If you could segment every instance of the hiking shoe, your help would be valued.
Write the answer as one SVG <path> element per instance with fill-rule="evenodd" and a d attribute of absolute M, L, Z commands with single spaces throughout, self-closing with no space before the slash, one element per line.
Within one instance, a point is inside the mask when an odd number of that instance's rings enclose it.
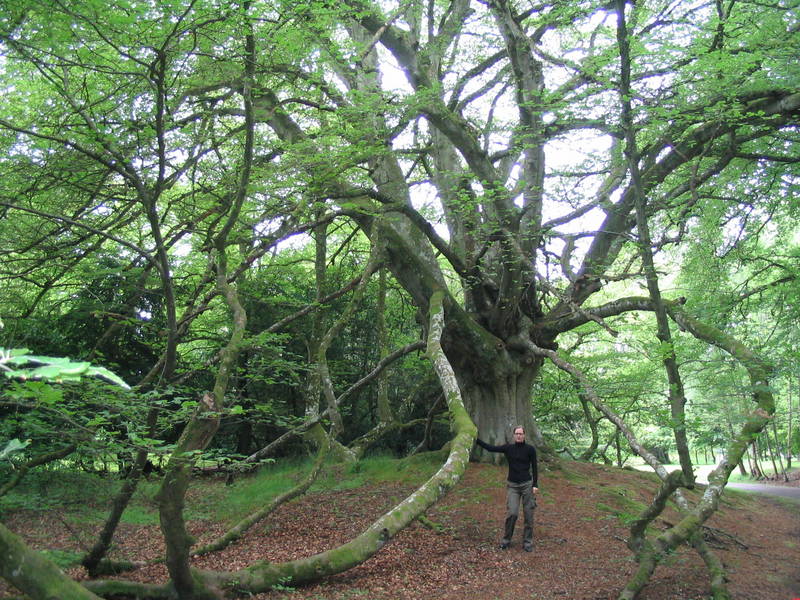
<path fill-rule="evenodd" d="M 501 550 L 505 550 L 509 548 L 510 544 L 509 542 L 502 542 L 498 545 Z"/>
<path fill-rule="evenodd" d="M 531 546 L 524 546 L 523 549 L 526 552 L 531 552 L 533 551 L 533 547 Z"/>

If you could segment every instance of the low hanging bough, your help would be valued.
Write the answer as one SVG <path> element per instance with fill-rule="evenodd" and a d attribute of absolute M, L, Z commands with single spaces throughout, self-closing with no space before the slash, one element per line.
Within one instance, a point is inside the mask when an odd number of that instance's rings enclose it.
<path fill-rule="evenodd" d="M 377 520 L 361 534 L 346 544 L 310 557 L 279 564 L 260 562 L 237 572 L 202 572 L 197 574 L 209 585 L 223 590 L 229 596 L 264 592 L 276 585 L 297 585 L 345 571 L 363 562 L 383 548 L 394 536 L 426 511 L 459 481 L 467 466 L 471 449 L 477 434 L 477 429 L 465 409 L 455 375 L 441 347 L 441 337 L 444 326 L 445 294 L 440 290 L 431 297 L 427 353 L 433 364 L 445 393 L 454 433 L 448 458 L 442 467 L 416 491 Z"/>
<path fill-rule="evenodd" d="M 535 354 L 548 357 L 556 366 L 572 375 L 582 386 L 593 405 L 617 427 L 630 444 L 631 448 L 651 466 L 662 480 L 662 485 L 654 501 L 631 526 L 631 534 L 628 545 L 635 554 L 640 567 L 619 595 L 619 600 L 634 600 L 646 585 L 659 562 L 682 543 L 689 542 L 705 561 L 711 576 L 711 588 L 714 600 L 730 600 L 724 568 L 702 539 L 701 526 L 717 510 L 721 495 L 731 473 L 739 462 L 751 441 L 768 424 L 775 409 L 774 400 L 769 384 L 771 369 L 768 364 L 735 338 L 688 315 L 682 308 L 682 301 L 664 303 L 669 315 L 682 329 L 688 331 L 695 337 L 721 349 L 739 361 L 748 373 L 755 409 L 744 417 L 744 425 L 727 447 L 723 457 L 708 477 L 709 483 L 697 506 L 691 507 L 680 493 L 680 487 L 687 487 L 682 472 L 668 473 L 655 456 L 640 443 L 621 418 L 602 402 L 584 374 L 554 351 L 540 348 L 529 342 L 525 346 Z M 681 512 L 681 521 L 651 540 L 646 537 L 646 526 L 661 513 L 669 496 L 674 495 Z M 630 298 L 625 300 L 626 310 L 653 310 L 650 298 Z"/>
<path fill-rule="evenodd" d="M 774 399 L 769 384 L 772 369 L 766 362 L 733 337 L 688 315 L 678 303 L 671 303 L 667 308 L 672 318 L 683 328 L 696 337 L 722 349 L 738 360 L 748 372 L 755 409 L 745 416 L 744 424 L 738 434 L 728 445 L 722 459 L 708 477 L 709 484 L 697 505 L 675 525 L 662 533 L 651 542 L 646 540 L 639 556 L 639 569 L 620 595 L 620 600 L 634 600 L 646 584 L 661 558 L 680 544 L 696 536 L 701 525 L 717 510 L 720 498 L 731 473 L 742 458 L 749 444 L 768 424 L 775 409 Z M 712 589 L 715 600 L 728 600 L 730 596 L 725 587 L 720 584 L 724 577 L 719 564 L 717 569 L 712 571 Z"/>

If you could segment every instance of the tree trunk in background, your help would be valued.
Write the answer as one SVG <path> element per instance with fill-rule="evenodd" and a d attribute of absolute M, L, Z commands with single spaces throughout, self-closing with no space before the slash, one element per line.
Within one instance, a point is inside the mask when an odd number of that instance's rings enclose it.
<path fill-rule="evenodd" d="M 385 306 L 387 286 L 386 281 L 386 269 L 382 267 L 379 271 L 379 287 L 376 310 L 377 312 L 377 333 L 379 349 L 379 360 L 385 359 L 389 354 L 389 347 L 388 336 L 386 327 Z M 388 386 L 388 372 L 384 371 L 378 376 L 377 383 L 377 414 L 379 423 L 389 423 L 394 421 L 394 415 L 389 401 Z"/>
<path fill-rule="evenodd" d="M 327 230 L 327 224 L 323 222 L 314 229 L 315 253 L 315 271 L 316 301 L 320 302 L 324 295 L 326 278 Z M 313 368 L 308 371 L 305 392 L 305 420 L 313 420 L 319 418 L 320 388 L 318 380 L 319 374 L 317 369 Z M 310 337 L 307 342 L 309 364 L 313 364 L 318 352 L 324 330 L 324 312 L 319 308 L 312 313 Z M 319 448 L 324 444 L 327 436 L 323 426 L 318 422 L 305 432 L 304 437 Z M 322 215 L 321 211 L 317 211 L 316 216 L 317 220 Z"/>
<path fill-rule="evenodd" d="M 654 262 L 651 237 L 648 223 L 646 200 L 643 192 L 639 163 L 641 159 L 637 146 L 632 105 L 630 41 L 626 21 L 624 3 L 617 2 L 617 40 L 620 59 L 620 87 L 619 92 L 622 109 L 621 120 L 625 136 L 624 154 L 628 165 L 634 202 L 640 254 L 650 297 L 653 304 L 657 323 L 657 337 L 661 343 L 662 361 L 667 375 L 671 414 L 672 428 L 679 460 L 686 482 L 693 482 L 694 476 L 685 424 L 685 408 L 686 400 L 682 378 L 679 370 L 670 328 L 668 315 L 662 299 L 657 271 Z"/>
<path fill-rule="evenodd" d="M 759 462 L 758 449 L 758 441 L 756 438 L 750 446 L 751 472 L 751 476 L 753 479 L 760 480 L 764 478 L 764 474 Z"/>
<path fill-rule="evenodd" d="M 788 476 L 783 464 L 783 459 L 781 454 L 780 441 L 777 430 L 777 429 L 774 417 L 771 422 L 773 432 L 775 440 L 775 446 L 774 451 L 770 446 L 770 449 L 774 457 L 777 457 L 777 466 L 775 472 L 777 478 L 778 474 L 785 482 L 788 482 Z M 767 437 L 769 441 L 769 432 L 767 429 Z M 775 461 L 773 457 L 773 467 L 775 465 Z"/>
<path fill-rule="evenodd" d="M 585 419 L 590 429 L 591 437 L 591 441 L 589 447 L 579 456 L 580 460 L 588 461 L 592 459 L 597 450 L 599 444 L 598 425 L 599 420 L 594 418 L 591 413 L 590 407 L 590 403 L 584 391 L 579 388 L 577 390 L 578 397 L 581 404 Z"/>
<path fill-rule="evenodd" d="M 764 433 L 765 441 L 766 439 L 767 450 L 771 463 L 773 467 L 773 473 L 776 478 L 780 473 L 775 454 L 776 449 L 773 446 L 769 432 L 768 428 Z"/>
<path fill-rule="evenodd" d="M 237 447 L 236 452 L 241 455 L 246 456 L 250 454 L 253 450 L 253 433 L 252 422 L 248 420 L 243 420 L 237 428 Z"/>
<path fill-rule="evenodd" d="M 788 414 L 787 437 L 787 470 L 791 470 L 792 466 L 793 444 L 793 409 L 792 386 L 792 378 L 790 374 L 788 381 L 788 389 L 787 393 L 788 399 Z"/>

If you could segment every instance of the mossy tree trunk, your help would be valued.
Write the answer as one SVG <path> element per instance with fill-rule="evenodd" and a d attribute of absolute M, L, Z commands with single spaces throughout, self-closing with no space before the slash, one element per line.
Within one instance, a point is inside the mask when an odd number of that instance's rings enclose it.
<path fill-rule="evenodd" d="M 54 563 L 30 548 L 15 534 L 0 523 L 0 576 L 22 591 L 32 600 L 100 600 L 100 597 L 91 592 L 64 574 Z"/>
<path fill-rule="evenodd" d="M 214 238 L 214 247 L 211 258 L 211 267 L 215 273 L 217 290 L 224 299 L 231 313 L 231 332 L 227 343 L 221 352 L 219 364 L 212 392 L 203 395 L 192 418 L 184 430 L 171 456 L 157 497 L 160 522 L 166 545 L 166 563 L 173 586 L 180 600 L 209 600 L 217 598 L 217 594 L 206 587 L 192 571 L 189 562 L 191 548 L 193 541 L 186 528 L 183 512 L 185 496 L 190 480 L 192 467 L 199 453 L 207 447 L 218 429 L 229 383 L 236 367 L 247 325 L 247 314 L 240 302 L 235 287 L 229 283 L 226 249 L 229 236 L 235 225 L 248 191 L 252 165 L 254 130 L 251 90 L 254 63 L 255 41 L 252 32 L 246 34 L 244 79 L 242 95 L 245 108 L 245 135 L 244 162 L 240 174 L 240 180 L 228 217 Z M 250 6 L 245 2 L 245 10 Z"/>
<path fill-rule="evenodd" d="M 214 395 L 206 393 L 198 404 L 198 408 L 182 434 L 168 462 L 162 484 L 156 497 L 158 503 L 160 523 L 166 546 L 166 563 L 172 584 L 181 600 L 209 600 L 217 597 L 202 586 L 192 573 L 189 562 L 191 547 L 194 541 L 187 531 L 183 513 L 185 497 L 190 481 L 192 468 L 198 453 L 206 447 L 218 429 L 222 405 L 216 401 Z"/>
<path fill-rule="evenodd" d="M 441 346 L 441 338 L 444 327 L 445 304 L 449 304 L 443 292 L 438 292 L 432 297 L 428 333 L 428 356 L 432 361 L 445 393 L 454 434 L 446 463 L 417 490 L 377 520 L 356 538 L 341 546 L 313 556 L 285 563 L 262 562 L 237 572 L 205 572 L 201 575 L 206 583 L 228 590 L 229 596 L 264 592 L 279 583 L 293 585 L 308 582 L 349 569 L 361 563 L 380 550 L 400 531 L 421 515 L 459 481 L 466 468 L 477 431 L 465 408 L 454 372 Z"/>

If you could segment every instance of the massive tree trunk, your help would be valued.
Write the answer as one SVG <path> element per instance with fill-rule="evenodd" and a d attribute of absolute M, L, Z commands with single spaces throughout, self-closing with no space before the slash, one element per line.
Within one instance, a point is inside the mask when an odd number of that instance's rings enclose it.
<path fill-rule="evenodd" d="M 545 445 L 534 419 L 531 407 L 531 387 L 538 374 L 541 363 L 521 365 L 512 363 L 507 359 L 507 370 L 488 363 L 484 369 L 476 369 L 470 365 L 466 365 L 456 372 L 460 388 L 464 397 L 466 407 L 477 427 L 479 436 L 484 440 L 492 444 L 502 444 L 511 442 L 513 427 L 524 426 L 529 440 L 535 445 L 540 446 Z M 486 456 L 493 461 L 499 456 L 495 453 L 482 453 L 477 451 L 479 456 Z M 459 350 L 451 348 L 450 357 L 458 354 Z"/>
<path fill-rule="evenodd" d="M 540 49 L 549 26 L 533 27 L 536 11 L 518 13 L 516 3 L 500 0 L 477 4 L 455 0 L 438 16 L 413 1 L 388 16 L 381 5 L 363 0 L 349 0 L 341 4 L 339 16 L 349 37 L 345 49 L 323 23 L 310 27 L 309 38 L 326 49 L 339 81 L 318 88 L 323 97 L 338 85 L 341 92 L 330 98 L 332 108 L 350 122 L 355 114 L 365 126 L 336 135 L 358 152 L 351 178 L 336 165 L 329 171 L 342 175 L 319 177 L 319 162 L 327 147 L 303 125 L 307 117 L 281 100 L 294 92 L 263 86 L 257 100 L 259 110 L 276 134 L 308 161 L 301 166 L 333 206 L 342 206 L 363 231 L 385 247 L 386 265 L 424 315 L 433 290 L 446 286 L 458 300 L 448 303 L 443 346 L 457 376 L 467 404 L 483 436 L 503 441 L 507 426 L 526 424 L 535 443 L 541 443 L 527 402 L 539 366 L 525 348 L 527 343 L 550 349 L 588 299 L 613 278 L 633 277 L 632 269 L 614 273 L 615 263 L 635 230 L 634 198 L 652 197 L 642 218 L 651 218 L 660 205 L 663 182 L 724 144 L 720 159 L 697 177 L 698 186 L 728 166 L 739 144 L 752 139 L 750 132 L 737 133 L 738 121 L 703 120 L 704 111 L 688 104 L 678 127 L 660 130 L 639 154 L 640 186 L 634 193 L 615 147 L 589 169 L 605 174 L 594 179 L 591 197 L 577 199 L 566 193 L 561 201 L 569 213 L 545 221 L 545 148 L 564 134 L 595 126 L 611 139 L 618 135 L 606 121 L 561 122 L 559 112 L 583 86 L 586 74 L 617 70 L 611 62 L 576 71 L 574 84 L 547 90 L 544 69 L 552 67 Z M 752 125 L 768 124 L 763 136 L 790 121 L 800 105 L 800 98 L 786 91 L 738 99 L 753 114 Z M 451 57 L 461 52 L 462 30 L 472 17 L 495 36 L 496 46 L 461 63 Z M 430 186 L 449 232 L 443 237 L 411 200 L 420 179 Z M 411 91 L 407 94 L 385 84 L 379 45 L 390 55 Z M 506 130 L 493 126 L 494 104 L 487 115 L 474 116 L 474 100 L 481 96 L 503 105 Z M 588 242 L 578 251 L 575 235 L 560 227 L 576 225 L 590 210 L 595 212 L 593 230 L 580 235 Z M 422 123 L 407 153 L 397 135 L 411 121 Z M 558 13 L 550 27 L 576 16 Z M 636 126 L 659 129 L 646 116 Z M 440 265 L 446 262 L 453 279 L 446 278 Z M 303 18 L 313 23 L 314 15 L 303 11 Z M 355 63 L 340 57 L 356 55 Z M 639 82 L 632 73 L 631 89 Z"/>

